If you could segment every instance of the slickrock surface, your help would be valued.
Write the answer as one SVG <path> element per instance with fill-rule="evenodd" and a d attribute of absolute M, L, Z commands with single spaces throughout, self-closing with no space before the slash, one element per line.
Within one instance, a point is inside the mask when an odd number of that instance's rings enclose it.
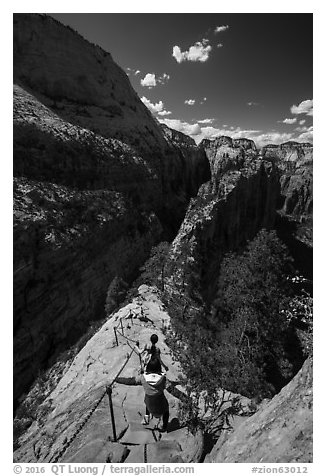
<path fill-rule="evenodd" d="M 303 367 L 290 383 L 285 387 L 270 401 L 262 406 L 259 411 L 244 422 L 233 432 L 225 432 L 220 438 L 210 454 L 206 457 L 205 462 L 218 463 L 308 463 L 312 461 L 312 362 L 309 358 Z"/>
<path fill-rule="evenodd" d="M 162 329 L 170 326 L 170 319 L 156 293 L 155 289 L 144 285 L 139 288 L 139 294 L 132 302 L 116 312 L 87 343 L 75 358 L 55 388 L 41 406 L 40 415 L 45 408 L 43 416 L 33 423 L 20 440 L 20 447 L 15 453 L 15 462 L 104 462 L 108 461 L 121 462 L 127 457 L 128 462 L 144 462 L 144 446 L 146 444 L 147 462 L 198 461 L 202 453 L 202 438 L 200 432 L 194 436 L 185 428 L 178 428 L 177 413 L 179 401 L 174 390 L 180 378 L 180 367 L 172 358 L 169 348 L 165 344 Z M 139 356 L 131 350 L 135 340 L 139 340 L 142 347 L 148 342 L 152 332 L 158 335 L 162 359 L 169 368 L 167 375 L 169 381 L 166 393 L 170 409 L 170 424 L 167 433 L 162 436 L 154 429 L 156 420 L 154 418 L 146 428 L 140 423 L 144 412 L 144 390 L 136 381 L 139 369 Z M 110 415 L 108 396 L 105 392 L 106 385 L 111 384 L 114 380 L 112 396 L 118 442 L 113 442 L 113 432 Z M 119 333 L 117 347 L 113 328 L 119 324 L 121 319 L 124 337 Z M 133 310 L 133 320 L 129 317 Z"/>

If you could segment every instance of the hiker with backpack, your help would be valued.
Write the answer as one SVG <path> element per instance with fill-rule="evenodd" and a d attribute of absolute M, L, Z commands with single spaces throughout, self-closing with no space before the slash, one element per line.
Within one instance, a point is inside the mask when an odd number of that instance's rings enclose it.
<path fill-rule="evenodd" d="M 146 366 L 144 371 L 141 375 L 139 379 L 144 389 L 145 393 L 144 404 L 145 402 L 145 415 L 142 422 L 143 425 L 148 425 L 150 418 L 150 414 L 157 418 L 162 417 L 162 424 L 158 431 L 166 432 L 169 418 L 169 407 L 168 402 L 165 396 L 164 391 L 166 384 L 166 375 L 162 372 L 160 360 L 156 356 L 152 356 Z"/>

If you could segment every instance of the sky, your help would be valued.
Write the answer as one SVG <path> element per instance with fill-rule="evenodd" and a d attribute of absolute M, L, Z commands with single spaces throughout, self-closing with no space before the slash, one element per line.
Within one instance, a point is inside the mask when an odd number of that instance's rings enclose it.
<path fill-rule="evenodd" d="M 285 14 L 257 14 L 164 13 L 106 13 L 102 14 L 92 13 L 57 13 L 51 15 L 63 23 L 69 25 L 90 41 L 99 45 L 111 53 L 116 63 L 124 69 L 138 95 L 158 120 L 193 137 L 197 143 L 205 137 L 212 138 L 221 135 L 252 138 L 260 146 L 269 143 L 281 143 L 289 140 L 312 141 L 312 111 L 313 87 L 312 14 L 295 13 Z"/>

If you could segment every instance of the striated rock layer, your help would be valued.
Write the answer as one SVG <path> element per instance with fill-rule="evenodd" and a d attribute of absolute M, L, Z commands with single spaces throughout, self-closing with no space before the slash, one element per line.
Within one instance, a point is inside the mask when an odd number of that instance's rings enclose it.
<path fill-rule="evenodd" d="M 194 178 L 199 168 L 207 169 L 207 158 L 199 153 L 194 162 L 193 153 L 190 160 L 185 159 L 165 138 L 159 125 L 134 91 L 126 74 L 113 60 L 110 54 L 99 47 L 88 42 L 77 33 L 48 16 L 36 14 L 14 14 L 14 82 L 30 90 L 39 98 L 41 102 L 70 124 L 74 124 L 103 137 L 118 139 L 132 147 L 142 159 L 146 167 L 151 169 L 150 178 L 154 181 L 153 188 L 156 192 L 155 201 L 163 218 L 170 214 L 175 221 L 182 220 L 189 197 L 196 195 L 201 180 Z M 88 135 L 83 141 L 91 148 L 97 147 L 99 141 Z M 80 164 L 78 158 L 74 157 L 76 172 L 79 172 Z M 82 130 L 73 138 L 78 141 L 83 132 Z"/>
<path fill-rule="evenodd" d="M 212 176 L 211 180 L 201 187 L 196 199 L 192 199 L 185 218 L 178 234 L 173 243 L 171 262 L 175 269 L 180 281 L 187 281 L 187 267 L 192 270 L 188 274 L 192 275 L 194 271 L 200 277 L 199 290 L 204 298 L 210 300 L 216 290 L 219 266 L 224 254 L 228 251 L 237 249 L 245 244 L 247 240 L 253 238 L 260 228 L 271 228 L 274 224 L 276 205 L 279 195 L 279 176 L 275 165 L 271 162 L 259 159 L 251 151 L 247 152 L 243 147 L 233 146 L 231 138 L 223 138 L 222 142 L 218 139 L 212 143 L 207 141 L 202 144 L 208 152 Z"/>
<path fill-rule="evenodd" d="M 91 322 L 103 318 L 106 290 L 115 277 L 131 280 L 148 255 L 151 248 L 159 239 L 173 236 L 182 220 L 190 197 L 195 195 L 200 184 L 210 178 L 209 166 L 205 154 L 193 145 L 187 150 L 182 142 L 168 140 L 157 123 L 132 88 L 127 76 L 107 52 L 88 42 L 75 32 L 46 15 L 30 14 L 14 14 L 14 254 L 14 357 L 14 396 L 17 401 L 48 361 L 77 340 Z"/>
<path fill-rule="evenodd" d="M 300 144 L 295 142 L 288 142 L 277 146 L 273 146 L 269 145 L 264 147 L 261 152 L 262 156 L 275 161 L 281 171 L 281 176 L 280 180 L 281 186 L 282 203 L 281 204 L 283 213 L 302 219 L 312 217 L 313 199 L 313 148 L 311 144 L 307 143 Z"/>
<path fill-rule="evenodd" d="M 124 196 L 116 192 L 102 190 L 96 191 L 75 191 L 63 186 L 19 178 L 15 179 L 14 245 L 14 397 L 18 397 L 38 375 L 40 370 L 48 361 L 76 341 L 91 322 L 103 318 L 106 291 L 109 284 L 117 275 L 127 280 L 147 257 L 148 251 L 161 234 L 161 226 L 155 214 L 138 214 Z"/>
<path fill-rule="evenodd" d="M 310 357 L 299 372 L 288 385 L 283 388 L 272 400 L 262 406 L 256 414 L 249 418 L 236 428 L 234 432 L 224 432 L 211 452 L 206 458 L 204 462 L 217 463 L 311 463 L 313 459 L 312 436 L 312 407 L 313 403 L 312 396 L 312 361 Z"/>

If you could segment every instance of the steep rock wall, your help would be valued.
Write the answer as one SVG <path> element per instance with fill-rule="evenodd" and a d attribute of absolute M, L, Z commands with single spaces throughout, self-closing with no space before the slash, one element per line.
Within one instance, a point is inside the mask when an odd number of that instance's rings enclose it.
<path fill-rule="evenodd" d="M 109 285 L 115 276 L 128 280 L 147 257 L 150 249 L 159 238 L 162 230 L 156 215 L 137 211 L 121 193 L 107 191 L 75 191 L 63 186 L 33 181 L 22 178 L 15 180 L 14 227 L 14 396 L 16 400 L 38 375 L 41 369 L 79 338 L 91 322 L 103 318 L 106 292 Z"/>
<path fill-rule="evenodd" d="M 212 178 L 210 188 L 211 193 L 217 193 L 220 178 L 228 171 L 239 170 L 243 167 L 245 160 L 251 158 L 255 158 L 257 154 L 256 147 L 253 141 L 246 139 L 233 139 L 227 136 L 220 136 L 213 140 L 205 139 L 198 145 L 205 153 L 209 161 Z"/>
<path fill-rule="evenodd" d="M 313 148 L 311 144 L 307 143 L 300 144 L 295 142 L 289 142 L 276 146 L 267 146 L 262 149 L 261 153 L 263 157 L 275 161 L 281 171 L 281 175 L 280 179 L 282 200 L 280 206 L 284 213 L 300 219 L 307 218 L 312 216 L 313 200 Z"/>
<path fill-rule="evenodd" d="M 128 77 L 107 52 L 83 39 L 79 34 L 46 15 L 30 14 L 14 14 L 14 127 L 15 223 L 14 244 L 15 266 L 14 296 L 15 316 L 15 400 L 21 395 L 48 361 L 76 339 L 89 323 L 102 317 L 107 287 L 116 275 L 130 280 L 148 255 L 150 248 L 163 236 L 170 238 L 176 231 L 183 217 L 190 197 L 196 194 L 199 186 L 207 175 L 208 165 L 206 157 L 192 147 L 189 153 L 166 140 L 159 125 L 131 87 Z"/>
<path fill-rule="evenodd" d="M 118 139 L 132 147 L 152 171 L 152 177 L 156 175 L 157 187 L 157 195 L 156 199 L 159 203 L 159 214 L 163 220 L 170 216 L 168 226 L 176 231 L 177 227 L 184 215 L 190 196 L 195 196 L 198 189 L 198 181 L 194 180 L 192 172 L 193 155 L 185 160 L 165 138 L 159 125 L 133 89 L 126 74 L 113 60 L 110 54 L 99 47 L 88 42 L 77 33 L 47 15 L 31 14 L 14 14 L 14 81 L 21 86 L 29 88 L 42 102 L 67 122 L 79 126 L 105 138 Z M 174 228 L 170 223 L 174 220 Z"/>
<path fill-rule="evenodd" d="M 220 463 L 311 463 L 313 458 L 312 435 L 313 430 L 312 411 L 313 402 L 312 397 L 312 381 L 313 377 L 312 366 L 312 360 L 310 357 L 299 372 L 288 385 L 283 388 L 270 402 L 264 403 L 257 413 L 247 419 L 233 432 L 224 432 L 211 452 L 206 458 L 204 462 Z"/>
<path fill-rule="evenodd" d="M 190 137 L 180 132 L 170 128 L 164 124 L 160 124 L 165 138 L 171 147 L 172 146 L 176 150 L 183 164 L 182 168 L 184 172 L 187 189 L 186 191 L 189 196 L 193 196 L 193 191 L 199 189 L 200 185 L 210 180 L 211 176 L 211 172 L 209 162 L 206 153 L 202 148 L 197 146 L 194 140 Z"/>
<path fill-rule="evenodd" d="M 143 158 L 135 149 L 116 139 L 107 139 L 95 134 L 89 130 L 70 123 L 63 119 L 59 115 L 43 104 L 33 95 L 18 85 L 14 85 L 14 175 L 26 177 L 42 181 L 53 182 L 83 190 L 106 189 L 122 192 L 135 199 L 145 207 L 147 203 L 151 209 L 159 209 L 162 198 L 162 181 L 149 161 Z"/>
<path fill-rule="evenodd" d="M 279 178 L 276 167 L 270 162 L 256 158 L 251 153 L 238 157 L 239 152 L 227 145 L 229 151 L 234 156 L 224 161 L 225 143 L 217 146 L 218 152 L 214 151 L 212 155 L 208 154 L 211 165 L 212 179 L 201 187 L 196 199 L 192 199 L 185 218 L 173 245 L 170 262 L 175 274 L 174 279 L 180 282 L 187 278 L 187 267 L 196 268 L 196 274 L 200 276 L 200 284 L 202 295 L 208 302 L 213 296 L 216 288 L 221 260 L 226 252 L 237 249 L 245 244 L 247 240 L 252 239 L 260 228 L 271 228 L 274 224 L 276 205 L 279 194 Z M 211 148 L 216 149 L 216 144 Z M 220 161 L 221 153 L 223 161 Z"/>

